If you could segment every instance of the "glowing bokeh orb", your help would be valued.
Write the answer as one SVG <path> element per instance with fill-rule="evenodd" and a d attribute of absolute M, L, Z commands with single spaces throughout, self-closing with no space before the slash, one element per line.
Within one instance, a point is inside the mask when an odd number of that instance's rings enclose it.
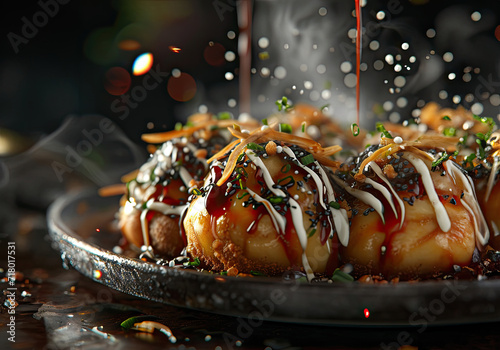
<path fill-rule="evenodd" d="M 119 96 L 125 94 L 129 90 L 131 83 L 131 77 L 127 70 L 121 67 L 112 67 L 105 73 L 104 86 L 106 91 L 110 94 L 115 96 Z"/>
<path fill-rule="evenodd" d="M 151 68 L 153 64 L 153 57 L 152 53 L 147 52 L 149 53 L 144 53 L 138 56 L 135 60 L 132 67 L 132 71 L 134 75 L 139 76 L 137 75 L 142 75 L 148 72 Z"/>
<path fill-rule="evenodd" d="M 191 100 L 195 96 L 197 89 L 196 83 L 194 79 L 189 73 L 182 72 L 176 76 L 171 76 L 168 81 L 167 85 L 167 89 L 170 97 L 177 101 L 181 102 L 185 102 Z"/>
<path fill-rule="evenodd" d="M 225 55 L 226 51 L 223 45 L 219 43 L 210 42 L 208 46 L 204 49 L 204 51 L 203 55 L 205 60 L 209 65 L 214 66 L 220 66 L 224 64 L 225 62 Z"/>

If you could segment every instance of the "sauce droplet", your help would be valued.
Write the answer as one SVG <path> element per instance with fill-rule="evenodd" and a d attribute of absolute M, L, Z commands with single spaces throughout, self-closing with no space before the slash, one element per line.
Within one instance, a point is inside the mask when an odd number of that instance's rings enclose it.
<path fill-rule="evenodd" d="M 356 26 L 357 30 L 356 35 L 356 80 L 357 84 L 356 85 L 356 121 L 357 125 L 360 125 L 360 70 L 361 62 L 360 64 L 361 56 L 361 41 L 362 37 L 361 18 L 361 4 L 360 0 L 355 0 L 356 14 Z"/>

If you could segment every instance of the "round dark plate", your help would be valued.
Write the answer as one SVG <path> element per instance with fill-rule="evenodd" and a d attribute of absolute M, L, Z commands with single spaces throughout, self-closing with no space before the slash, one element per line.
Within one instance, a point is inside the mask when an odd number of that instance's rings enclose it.
<path fill-rule="evenodd" d="M 414 283 L 406 282 L 383 285 L 369 285 L 357 283 L 307 283 L 291 282 L 281 278 L 259 277 L 232 277 L 180 268 L 167 267 L 116 254 L 112 250 L 121 237 L 114 223 L 119 201 L 119 197 L 100 197 L 94 189 L 64 196 L 55 201 L 49 209 L 48 218 L 49 231 L 55 248 L 60 251 L 64 267 L 72 267 L 93 280 L 116 290 L 139 297 L 181 307 L 246 318 L 260 323 L 263 319 L 307 324 L 373 326 L 425 326 L 435 324 L 460 324 L 495 321 L 500 321 L 500 280 L 464 281 L 430 281 Z"/>

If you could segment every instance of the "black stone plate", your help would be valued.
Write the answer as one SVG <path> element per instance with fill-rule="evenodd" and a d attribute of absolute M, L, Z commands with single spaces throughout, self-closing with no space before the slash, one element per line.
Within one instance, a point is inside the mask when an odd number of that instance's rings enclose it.
<path fill-rule="evenodd" d="M 357 283 L 318 283 L 310 284 L 286 281 L 282 278 L 258 277 L 232 277 L 186 269 L 167 267 L 116 254 L 112 250 L 121 237 L 114 224 L 119 202 L 119 197 L 100 197 L 95 189 L 63 196 L 55 201 L 49 209 L 48 218 L 49 230 L 55 249 L 60 251 L 64 266 L 73 268 L 89 278 L 124 293 L 170 305 L 257 320 L 268 320 L 309 324 L 357 326 L 412 326 L 461 324 L 496 321 L 500 321 L 500 280 L 464 281 L 431 281 L 415 283 L 404 282 L 385 285 L 369 285 Z"/>

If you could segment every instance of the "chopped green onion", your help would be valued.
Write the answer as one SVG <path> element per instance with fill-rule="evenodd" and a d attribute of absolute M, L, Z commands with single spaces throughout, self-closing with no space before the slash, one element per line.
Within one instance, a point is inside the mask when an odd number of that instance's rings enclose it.
<path fill-rule="evenodd" d="M 440 158 L 432 162 L 431 169 L 433 170 L 443 162 L 449 158 L 449 156 L 447 152 L 444 152 Z"/>
<path fill-rule="evenodd" d="M 159 319 L 159 317 L 152 315 L 141 315 L 139 316 L 134 316 L 129 318 L 122 322 L 121 322 L 120 326 L 126 329 L 130 329 L 135 326 L 133 324 L 148 320 L 155 319 Z"/>
<path fill-rule="evenodd" d="M 332 281 L 336 282 L 340 282 L 344 283 L 349 282 L 353 282 L 354 280 L 354 278 L 350 275 L 342 271 L 338 268 L 334 271 L 332 278 L 331 277 Z"/>
<path fill-rule="evenodd" d="M 237 173 L 242 176 L 247 177 L 248 175 L 248 174 L 245 169 L 246 168 L 241 167 L 237 167 L 236 170 Z"/>
<path fill-rule="evenodd" d="M 241 178 L 239 179 L 239 183 L 240 189 L 244 190 L 242 189 L 246 189 L 246 185 L 245 187 Z"/>
<path fill-rule="evenodd" d="M 267 275 L 263 273 L 263 272 L 251 270 L 251 272 L 250 270 L 251 275 L 256 276 L 265 276 Z"/>
<path fill-rule="evenodd" d="M 219 114 L 218 112 L 217 118 L 220 120 L 225 120 L 232 119 L 232 116 L 230 112 L 220 112 Z"/>
<path fill-rule="evenodd" d="M 248 143 L 246 147 L 249 149 L 256 151 L 262 151 L 266 149 L 262 146 L 256 143 L 251 142 L 249 143 Z"/>
<path fill-rule="evenodd" d="M 308 238 L 312 237 L 316 232 L 316 228 L 315 228 L 311 229 L 311 230 L 308 235 Z"/>
<path fill-rule="evenodd" d="M 238 157 L 237 159 L 237 163 L 240 163 L 244 158 L 246 154 L 245 153 L 241 153 Z"/>
<path fill-rule="evenodd" d="M 302 121 L 301 128 L 302 133 L 305 133 L 306 127 L 306 122 L 304 121 L 303 123 Z"/>
<path fill-rule="evenodd" d="M 476 157 L 476 154 L 472 153 L 469 156 L 465 157 L 464 161 L 462 165 L 465 168 L 468 163 L 470 163 L 472 167 L 473 165 L 473 161 Z"/>
<path fill-rule="evenodd" d="M 320 109 L 322 111 L 330 106 L 330 104 L 326 104 L 322 106 L 318 109 Z"/>
<path fill-rule="evenodd" d="M 315 162 L 315 160 L 312 154 L 309 154 L 305 156 L 300 158 L 301 163 L 304 165 L 308 165 L 314 162 Z"/>
<path fill-rule="evenodd" d="M 444 116 L 443 115 L 442 120 L 446 120 L 449 121 L 452 119 L 448 116 Z"/>
<path fill-rule="evenodd" d="M 264 125 L 268 125 L 268 121 L 267 118 L 263 118 L 265 119 L 262 119 L 262 124 Z"/>
<path fill-rule="evenodd" d="M 199 258 L 195 258 L 194 261 L 187 262 L 183 263 L 183 266 L 199 266 L 200 264 L 201 263 Z"/>
<path fill-rule="evenodd" d="M 284 123 L 280 123 L 279 126 L 279 131 L 282 132 L 291 134 L 292 133 L 292 129 L 291 125 Z"/>
<path fill-rule="evenodd" d="M 202 193 L 199 189 L 195 188 L 192 189 L 192 194 L 196 195 L 198 196 L 202 194 Z"/>
<path fill-rule="evenodd" d="M 177 122 L 175 125 L 175 130 L 178 131 L 182 130 L 183 126 L 184 125 L 180 122 Z"/>
<path fill-rule="evenodd" d="M 360 128 L 359 128 L 358 124 L 354 123 L 351 126 L 351 131 L 354 137 L 358 136 L 360 132 Z"/>
<path fill-rule="evenodd" d="M 292 108 L 292 106 L 288 104 L 288 100 L 287 97 L 283 96 L 282 99 L 276 101 L 275 103 L 277 106 L 279 111 L 285 110 L 286 111 L 287 111 Z"/>
<path fill-rule="evenodd" d="M 281 168 L 281 172 L 283 173 L 287 173 L 291 168 L 291 165 L 287 163 L 288 164 L 286 164 Z"/>
<path fill-rule="evenodd" d="M 329 206 L 335 209 L 340 209 L 340 204 L 338 202 L 332 201 L 329 204 Z"/>
<path fill-rule="evenodd" d="M 376 130 L 380 132 L 384 135 L 384 137 L 388 138 L 393 139 L 393 136 L 389 133 L 391 132 L 387 131 L 383 124 L 381 122 L 377 122 L 376 125 Z"/>
<path fill-rule="evenodd" d="M 478 139 L 476 139 L 476 143 L 477 143 L 479 147 L 478 150 L 479 153 L 478 158 L 481 159 L 481 160 L 486 158 L 486 154 L 482 143 L 482 140 Z"/>
<path fill-rule="evenodd" d="M 456 134 L 457 130 L 453 127 L 447 127 L 449 128 L 444 128 L 443 133 L 443 135 L 448 137 L 452 137 L 456 136 Z"/>
<path fill-rule="evenodd" d="M 240 194 L 239 192 L 236 197 L 239 200 L 243 199 L 245 196 L 249 195 L 249 192 L 244 192 Z"/>
<path fill-rule="evenodd" d="M 274 197 L 270 197 L 269 200 L 272 204 L 278 204 L 283 202 L 283 197 L 276 196 Z"/>
<path fill-rule="evenodd" d="M 277 181 L 277 183 L 281 186 L 287 187 L 291 184 L 292 186 L 295 182 L 293 175 L 292 177 L 291 175 Z M 287 183 L 283 184 L 281 183 L 286 180 L 290 180 Z"/>

